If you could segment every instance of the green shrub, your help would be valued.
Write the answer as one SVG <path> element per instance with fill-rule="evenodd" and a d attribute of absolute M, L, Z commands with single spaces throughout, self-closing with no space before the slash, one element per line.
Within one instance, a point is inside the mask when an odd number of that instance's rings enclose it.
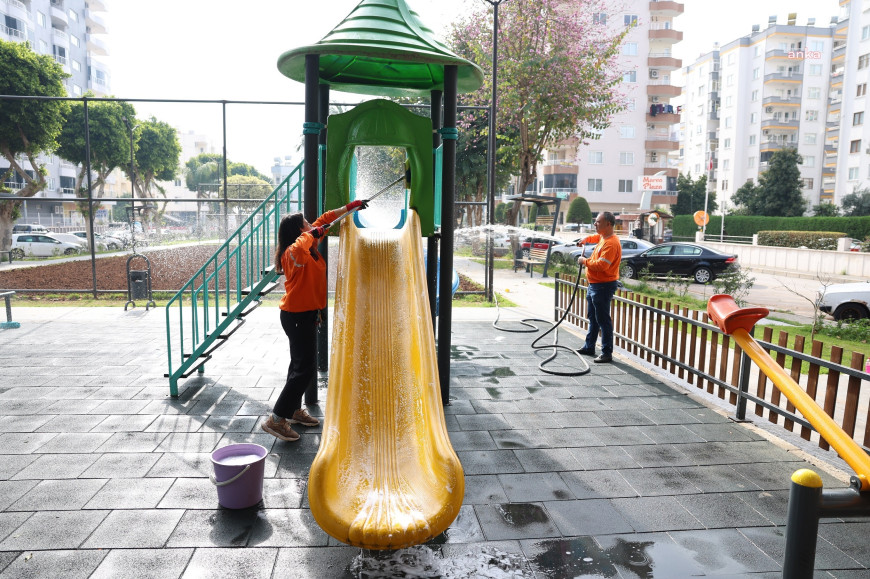
<path fill-rule="evenodd" d="M 786 247 L 805 247 L 810 249 L 829 250 L 836 250 L 838 239 L 846 236 L 846 234 L 841 232 L 797 231 L 758 231 L 758 244 L 763 246 Z"/>
<path fill-rule="evenodd" d="M 835 325 L 824 325 L 819 331 L 820 334 L 830 336 L 842 340 L 847 340 L 867 343 L 870 338 L 870 320 L 866 319 L 859 319 L 846 322 L 842 321 L 838 321 Z"/>
<path fill-rule="evenodd" d="M 852 239 L 864 240 L 870 237 L 870 216 L 854 217 L 773 217 L 726 215 L 725 220 L 725 234 L 731 236 L 744 236 L 748 237 L 763 231 L 786 231 L 843 232 Z M 693 237 L 699 229 L 693 220 L 693 215 L 680 215 L 673 217 L 672 226 L 674 237 Z M 709 234 L 718 234 L 721 230 L 722 217 L 718 215 L 712 215 L 706 229 Z"/>

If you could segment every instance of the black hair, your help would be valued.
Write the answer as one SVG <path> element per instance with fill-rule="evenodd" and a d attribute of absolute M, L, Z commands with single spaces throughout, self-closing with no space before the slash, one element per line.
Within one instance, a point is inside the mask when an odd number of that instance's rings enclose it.
<path fill-rule="evenodd" d="M 304 223 L 303 213 L 299 212 L 285 215 L 280 222 L 278 232 L 278 242 L 275 255 L 275 271 L 280 273 L 282 271 L 281 264 L 281 259 L 284 253 L 297 239 L 301 235 Z M 316 251 L 312 248 L 312 256 L 317 259 Z"/>

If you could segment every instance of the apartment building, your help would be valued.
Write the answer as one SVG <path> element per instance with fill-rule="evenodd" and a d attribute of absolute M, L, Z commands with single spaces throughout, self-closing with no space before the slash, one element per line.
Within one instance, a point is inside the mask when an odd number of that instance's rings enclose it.
<path fill-rule="evenodd" d="M 670 76 L 682 67 L 682 62 L 673 56 L 673 47 L 683 39 L 683 33 L 674 28 L 674 19 L 684 12 L 684 5 L 675 1 L 652 0 L 628 0 L 620 4 L 620 12 L 596 15 L 597 23 L 617 29 L 630 28 L 622 46 L 619 64 L 623 72 L 622 91 L 625 95 L 627 107 L 613 118 L 612 125 L 601 133 L 600 138 L 584 145 L 575 140 L 570 140 L 548 148 L 544 162 L 538 168 L 537 191 L 547 195 L 557 195 L 569 201 L 578 196 L 585 197 L 593 211 L 632 211 L 637 209 L 641 201 L 640 180 L 644 175 L 666 176 L 667 191 L 657 191 L 652 197 L 652 204 L 667 204 L 675 202 L 677 169 L 669 160 L 678 151 L 679 141 L 674 125 L 680 122 L 680 115 L 672 101 L 682 93 Z M 570 204 L 566 202 L 562 204 L 564 214 Z"/>
<path fill-rule="evenodd" d="M 106 12 L 104 0 L 0 0 L 0 40 L 28 43 L 35 52 L 52 56 L 70 76 L 65 82 L 68 96 L 81 96 L 88 90 L 102 97 L 110 92 L 109 68 L 98 59 L 109 54 L 102 37 L 108 32 L 101 14 Z M 74 197 L 74 186 L 77 167 L 53 155 L 39 160 L 45 163 L 49 173 L 49 184 L 46 189 L 27 201 L 22 209 L 25 218 L 30 222 L 48 216 L 62 216 L 65 210 L 63 202 L 38 199 L 48 197 Z M 13 180 L 6 185 L 16 190 L 23 184 Z M 9 165 L 0 159 L 0 173 Z M 74 203 L 68 202 L 68 210 L 75 211 Z M 30 165 L 22 160 L 27 169 Z"/>
<path fill-rule="evenodd" d="M 814 206 L 822 200 L 822 172 L 825 162 L 826 124 L 830 114 L 828 101 L 835 27 L 817 27 L 813 18 L 798 26 L 795 14 L 789 14 L 786 24 L 777 24 L 775 16 L 770 18 L 767 27 L 753 26 L 750 34 L 732 41 L 704 56 L 685 69 L 686 93 L 682 171 L 697 176 L 706 174 L 721 206 L 730 203 L 731 196 L 748 180 L 756 181 L 775 152 L 785 148 L 796 148 L 804 160 L 800 168 L 806 199 Z"/>
<path fill-rule="evenodd" d="M 841 1 L 840 12 L 834 25 L 834 41 L 832 53 L 831 80 L 828 97 L 828 109 L 822 199 L 839 205 L 843 197 L 856 190 L 870 187 L 870 118 L 867 111 L 867 87 L 870 74 L 870 0 Z"/>

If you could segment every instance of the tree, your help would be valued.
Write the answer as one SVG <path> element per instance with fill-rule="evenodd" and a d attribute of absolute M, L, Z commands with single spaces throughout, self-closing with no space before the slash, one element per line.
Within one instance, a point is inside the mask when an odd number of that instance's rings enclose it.
<path fill-rule="evenodd" d="M 87 202 L 87 183 L 86 130 L 90 130 L 91 171 L 96 174 L 92 182 L 93 197 L 98 198 L 103 196 L 106 179 L 115 168 L 129 164 L 130 135 L 124 123 L 123 118 L 131 119 L 135 117 L 135 109 L 130 103 L 115 101 L 96 101 L 88 104 L 88 127 L 85 126 L 85 106 L 83 102 L 74 102 L 59 136 L 58 156 L 78 166 L 78 170 L 74 190 L 81 213 L 87 217 L 89 206 Z M 93 210 L 99 209 L 99 205 L 94 203 Z M 87 227 L 90 228 L 90 220 L 86 220 Z"/>
<path fill-rule="evenodd" d="M 748 187 L 749 182 L 739 189 L 731 199 L 736 203 L 744 206 L 749 210 L 750 214 L 764 216 L 792 217 L 803 215 L 807 205 L 802 193 L 803 184 L 798 166 L 803 161 L 796 149 L 786 148 L 775 152 L 770 158 L 768 170 L 759 175 L 757 186 Z"/>
<path fill-rule="evenodd" d="M 504 223 L 505 215 L 505 211 L 507 207 L 507 204 L 499 202 L 501 203 L 496 204 L 494 214 L 494 222 L 500 224 Z"/>
<path fill-rule="evenodd" d="M 58 136 L 69 108 L 68 102 L 57 100 L 0 100 L 0 153 L 9 165 L 8 169 L 0 172 L 0 193 L 14 193 L 3 186 L 6 181 L 16 181 L 24 186 L 14 194 L 20 198 L 29 198 L 47 187 L 47 169 L 37 161 L 40 153 L 50 153 L 56 148 Z M 27 43 L 7 42 L 0 39 L 0 94 L 7 95 L 62 97 L 67 95 L 62 81 L 70 75 L 63 72 L 62 66 L 49 56 L 36 54 Z M 12 224 L 19 215 L 21 200 L 0 201 L 0 248 L 8 250 L 11 246 Z M 31 169 L 21 162 L 22 157 L 26 159 Z"/>
<path fill-rule="evenodd" d="M 851 193 L 844 196 L 841 200 L 841 205 L 845 216 L 861 216 L 870 215 L 870 189 L 856 189 Z"/>
<path fill-rule="evenodd" d="M 589 224 L 592 220 L 591 209 L 585 197 L 577 197 L 570 203 L 568 212 L 566 218 L 566 222 L 581 224 Z"/>
<path fill-rule="evenodd" d="M 687 175 L 680 173 L 677 179 L 677 203 L 671 206 L 671 210 L 674 215 L 690 215 L 700 210 L 705 210 L 705 199 L 706 201 L 706 212 L 710 214 L 714 213 L 718 208 L 718 204 L 716 200 L 716 192 L 711 192 L 707 193 L 707 179 L 706 175 L 701 176 L 697 181 L 693 180 L 690 173 Z"/>
<path fill-rule="evenodd" d="M 482 202 L 488 198 L 488 178 L 489 174 L 487 149 L 488 145 L 488 123 L 487 112 L 477 109 L 461 111 L 458 121 L 461 128 L 457 144 L 455 194 L 456 201 Z M 510 176 L 511 164 L 504 151 L 497 149 L 496 162 L 496 191 L 503 189 L 507 186 Z M 482 223 L 483 206 L 477 205 L 472 210 L 474 223 Z M 463 103 L 472 101 L 464 94 L 461 98 Z"/>
<path fill-rule="evenodd" d="M 228 199 L 264 199 L 272 192 L 273 188 L 271 182 L 254 176 L 240 175 L 232 175 L 227 178 L 227 195 Z M 257 205 L 250 203 L 230 203 L 230 210 L 236 213 L 247 214 Z"/>
<path fill-rule="evenodd" d="M 612 115 L 623 107 L 618 85 L 622 74 L 616 61 L 625 30 L 617 34 L 593 21 L 593 13 L 607 13 L 604 0 L 590 0 L 580 3 L 566 3 L 559 0 L 519 0 L 504 3 L 500 12 L 499 48 L 498 120 L 499 154 L 512 161 L 512 173 L 519 175 L 517 191 L 525 191 L 537 178 L 536 169 L 544 148 L 567 138 L 578 137 L 584 141 L 598 137 L 600 131 L 608 126 Z M 481 12 L 481 8 L 453 26 L 451 41 L 455 51 L 491 74 L 492 20 Z M 487 74 L 482 88 L 469 99 L 479 105 L 489 105 L 492 75 Z M 519 208 L 515 203 L 507 214 L 513 224 Z"/>
<path fill-rule="evenodd" d="M 833 203 L 827 202 L 823 202 L 818 205 L 813 206 L 812 210 L 815 216 L 832 217 L 836 217 L 840 215 L 840 211 L 837 205 Z"/>
<path fill-rule="evenodd" d="M 753 208 L 759 205 L 758 197 L 761 195 L 761 189 L 749 178 L 732 196 L 732 201 L 735 205 L 739 206 L 736 210 L 732 211 L 732 214 L 739 210 L 746 210 L 746 214 L 752 214 Z"/>
<path fill-rule="evenodd" d="M 126 173 L 133 181 L 137 197 L 155 199 L 157 194 L 165 198 L 165 191 L 156 181 L 168 181 L 174 179 L 177 173 L 181 148 L 177 138 L 176 130 L 168 124 L 158 120 L 152 116 L 149 120 L 141 122 L 134 128 L 134 139 L 136 143 L 134 170 L 131 176 L 129 167 L 125 166 Z M 158 210 L 155 204 L 146 203 L 146 214 L 152 219 L 162 214 L 166 207 Z"/>

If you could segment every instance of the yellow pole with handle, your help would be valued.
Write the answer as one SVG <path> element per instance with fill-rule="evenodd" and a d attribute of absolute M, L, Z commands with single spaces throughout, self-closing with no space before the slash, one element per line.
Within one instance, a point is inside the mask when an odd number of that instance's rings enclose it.
<path fill-rule="evenodd" d="M 738 308 L 732 297 L 728 295 L 713 295 L 708 302 L 708 314 L 723 332 L 732 336 L 736 342 L 795 407 L 812 425 L 824 440 L 828 442 L 855 472 L 862 492 L 870 490 L 870 457 L 785 371 L 757 342 L 749 333 L 757 320 L 767 315 L 768 311 L 764 308 Z"/>

